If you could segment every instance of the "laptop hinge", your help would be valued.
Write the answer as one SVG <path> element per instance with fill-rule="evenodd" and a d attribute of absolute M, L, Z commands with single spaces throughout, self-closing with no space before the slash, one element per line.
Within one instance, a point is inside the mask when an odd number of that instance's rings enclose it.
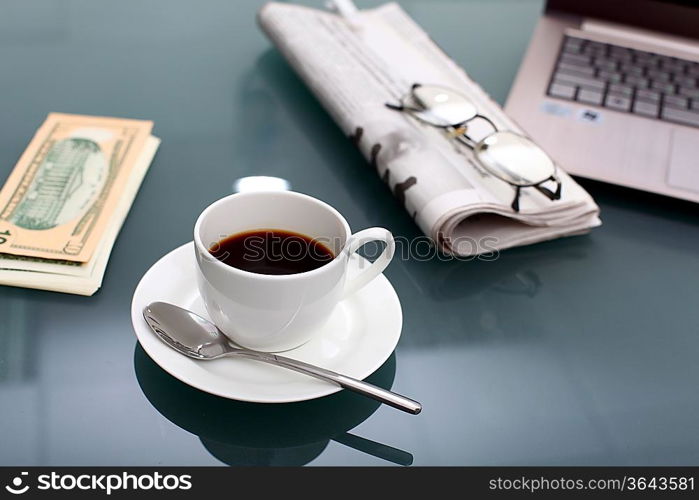
<path fill-rule="evenodd" d="M 627 26 L 593 19 L 585 19 L 579 29 L 570 28 L 565 31 L 567 35 L 580 37 L 593 40 L 660 54 L 670 56 L 699 60 L 699 43 L 694 40 Z"/>

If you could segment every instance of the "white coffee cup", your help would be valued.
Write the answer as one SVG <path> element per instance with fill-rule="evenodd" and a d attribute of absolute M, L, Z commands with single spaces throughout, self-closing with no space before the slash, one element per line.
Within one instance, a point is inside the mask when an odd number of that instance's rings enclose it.
<path fill-rule="evenodd" d="M 357 291 L 379 275 L 388 265 L 394 254 L 395 245 L 391 232 L 382 228 L 370 228 L 352 234 L 349 225 L 339 212 L 329 205 L 310 196 L 290 191 L 266 191 L 233 194 L 215 202 L 205 209 L 197 220 L 194 231 L 195 250 L 198 267 L 198 287 L 210 317 L 223 333 L 238 345 L 257 350 L 276 352 L 288 350 L 307 342 L 327 320 L 338 302 Z M 213 245 L 229 236 L 248 231 L 267 229 L 289 231 L 302 234 L 326 244 L 335 256 L 333 260 L 313 270 L 294 274 L 278 275 L 260 274 L 232 267 L 213 257 L 209 250 Z M 358 274 L 351 279 L 346 279 L 350 257 L 362 246 L 371 241 L 381 241 L 386 244 L 383 251 L 373 263 L 366 262 Z"/>

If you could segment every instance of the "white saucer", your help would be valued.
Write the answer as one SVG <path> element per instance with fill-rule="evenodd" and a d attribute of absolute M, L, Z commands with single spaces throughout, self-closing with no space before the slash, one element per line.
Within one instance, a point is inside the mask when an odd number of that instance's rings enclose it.
<path fill-rule="evenodd" d="M 144 350 L 160 367 L 181 381 L 200 390 L 229 399 L 265 403 L 279 403 L 301 401 L 325 396 L 339 391 L 340 387 L 289 370 L 250 360 L 227 358 L 210 361 L 198 361 L 181 355 L 165 344 L 151 331 L 142 316 L 143 307 L 154 301 L 165 301 L 191 310 L 203 316 L 207 315 L 196 286 L 196 266 L 193 243 L 189 242 L 165 255 L 146 272 L 135 291 L 132 303 L 132 322 L 137 337 Z M 399 300 L 392 286 L 385 276 L 379 275 L 376 279 L 337 306 L 327 324 L 306 344 L 282 354 L 363 380 L 380 367 L 389 357 L 397 345 L 402 330 L 402 313 Z M 350 276 L 357 271 L 361 257 L 356 255 L 350 260 Z"/>

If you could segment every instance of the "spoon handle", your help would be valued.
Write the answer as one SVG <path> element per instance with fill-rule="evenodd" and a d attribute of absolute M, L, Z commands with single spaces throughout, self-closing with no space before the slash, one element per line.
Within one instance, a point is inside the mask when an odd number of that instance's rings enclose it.
<path fill-rule="evenodd" d="M 422 406 L 419 402 L 369 383 L 300 361 L 269 353 L 247 350 L 239 350 L 234 354 L 265 362 L 289 369 L 327 381 L 332 382 L 344 388 L 371 398 L 406 412 L 413 414 L 420 413 Z"/>

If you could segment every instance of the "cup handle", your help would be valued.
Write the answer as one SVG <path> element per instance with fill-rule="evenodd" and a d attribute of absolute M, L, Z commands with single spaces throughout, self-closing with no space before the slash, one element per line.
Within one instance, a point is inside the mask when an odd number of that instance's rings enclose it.
<path fill-rule="evenodd" d="M 362 230 L 354 234 L 350 237 L 344 250 L 348 255 L 348 260 L 359 248 L 372 241 L 383 241 L 386 245 L 383 251 L 379 257 L 365 269 L 346 283 L 344 293 L 345 298 L 351 295 L 359 290 L 380 274 L 388 265 L 393 257 L 395 250 L 395 242 L 391 233 L 383 228 L 375 227 Z"/>

